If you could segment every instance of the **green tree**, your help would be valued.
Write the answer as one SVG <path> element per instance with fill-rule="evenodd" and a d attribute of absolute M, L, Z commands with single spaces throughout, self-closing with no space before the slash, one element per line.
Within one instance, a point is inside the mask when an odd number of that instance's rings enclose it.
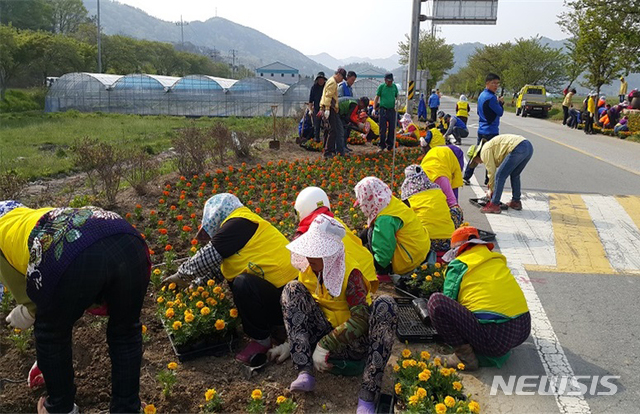
<path fill-rule="evenodd" d="M 53 34 L 46 32 L 30 32 L 25 34 L 24 46 L 28 53 L 28 67 L 43 84 L 47 77 L 52 76 L 60 76 L 66 73 L 84 71 L 95 71 L 95 64 L 96 50 L 95 46 L 80 42 L 71 37 L 60 34 Z"/>
<path fill-rule="evenodd" d="M 53 9 L 49 1 L 43 0 L 0 0 L 0 24 L 7 25 L 11 24 L 14 27 L 19 29 L 40 30 L 52 30 L 52 15 Z"/>
<path fill-rule="evenodd" d="M 0 25 L 0 43 L 3 47 L 0 47 L 0 99 L 4 101 L 5 99 L 5 93 L 9 82 L 18 72 L 24 60 L 20 57 L 21 51 L 21 42 L 17 30 L 10 26 Z"/>
<path fill-rule="evenodd" d="M 425 31 L 420 31 L 417 65 L 418 70 L 428 69 L 431 77 L 428 82 L 427 89 L 433 88 L 437 83 L 441 81 L 454 64 L 453 55 L 453 46 L 445 43 L 445 39 L 436 37 Z M 408 35 L 406 35 L 406 41 L 399 43 L 398 53 L 400 56 L 400 64 L 404 65 L 409 63 L 410 47 L 410 40 Z"/>
<path fill-rule="evenodd" d="M 561 86 L 566 82 L 568 78 L 566 70 L 566 57 L 561 50 L 552 48 L 545 44 L 543 45 L 539 37 L 535 37 L 528 39 L 517 39 L 515 44 L 505 54 L 505 60 L 509 64 L 503 74 L 505 83 L 515 89 L 528 84 L 539 85 L 543 85 L 550 90 L 562 90 Z"/>
<path fill-rule="evenodd" d="M 52 8 L 52 21 L 53 31 L 56 33 L 60 33 L 67 34 L 76 32 L 81 24 L 88 22 L 88 12 L 83 3 L 82 0 L 48 0 Z"/>

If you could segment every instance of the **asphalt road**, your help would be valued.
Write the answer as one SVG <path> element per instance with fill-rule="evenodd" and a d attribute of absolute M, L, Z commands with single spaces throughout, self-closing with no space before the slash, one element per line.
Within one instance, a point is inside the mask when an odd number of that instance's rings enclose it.
<path fill-rule="evenodd" d="M 484 176 L 484 167 L 478 167 L 472 186 L 463 188 L 460 197 L 466 220 L 473 225 L 496 232 L 498 248 L 504 253 L 527 297 L 533 321 L 532 337 L 516 350 L 503 369 L 482 369 L 476 376 L 482 399 L 484 412 L 545 413 L 624 413 L 639 412 L 640 388 L 640 320 L 636 317 L 640 279 L 640 197 L 632 197 L 640 194 L 640 144 L 600 135 L 588 136 L 577 130 L 570 130 L 558 123 L 534 118 L 521 118 L 506 112 L 501 120 L 500 132 L 522 135 L 533 143 L 534 155 L 522 174 L 524 211 L 485 216 L 467 200 L 481 194 L 485 189 L 477 184 Z M 612 382 L 619 388 L 614 395 L 587 395 L 583 396 L 543 395 L 537 391 L 532 395 L 489 395 L 495 374 L 507 379 L 512 375 L 620 376 Z M 460 146 L 465 150 L 476 141 L 478 118 L 473 104 L 469 122 L 471 135 Z M 443 97 L 443 111 L 453 113 L 454 100 Z M 607 388 L 598 385 L 595 392 L 607 392 Z M 509 201 L 508 185 L 502 202 Z M 591 385 L 591 380 L 579 379 L 581 383 Z M 527 384 L 538 383 L 528 379 Z"/>

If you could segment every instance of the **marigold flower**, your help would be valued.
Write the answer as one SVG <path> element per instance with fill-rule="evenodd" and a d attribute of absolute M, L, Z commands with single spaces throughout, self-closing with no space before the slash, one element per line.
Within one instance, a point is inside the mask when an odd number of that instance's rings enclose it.
<path fill-rule="evenodd" d="M 168 362 L 167 368 L 170 370 L 176 370 L 178 368 L 178 364 L 175 362 L 170 362 L 169 364 Z"/>
<path fill-rule="evenodd" d="M 279 405 L 285 403 L 287 400 L 287 398 L 281 395 L 277 397 L 276 403 Z"/>
<path fill-rule="evenodd" d="M 170 210 L 174 211 L 178 208 L 174 205 L 171 205 L 170 208 Z"/>
<path fill-rule="evenodd" d="M 142 334 L 146 334 L 147 333 L 147 329 L 146 325 L 142 325 L 142 329 L 141 327 Z"/>
<path fill-rule="evenodd" d="M 259 389 L 254 389 L 251 394 L 251 398 L 254 400 L 261 400 L 263 396 L 262 393 L 263 392 Z"/>
<path fill-rule="evenodd" d="M 173 246 L 169 244 L 165 246 L 165 251 L 169 252 L 169 251 L 173 250 Z"/>
<path fill-rule="evenodd" d="M 238 314 L 238 310 L 234 308 L 232 308 L 231 310 L 230 308 L 229 314 L 230 312 L 230 317 L 235 318 L 237 318 Z"/>
<path fill-rule="evenodd" d="M 182 229 L 184 232 L 191 232 L 192 230 L 193 229 L 189 226 L 183 226 Z"/>
<path fill-rule="evenodd" d="M 175 310 L 174 312 L 173 308 L 168 308 L 165 313 L 165 317 L 169 319 L 173 318 L 175 315 Z"/>
<path fill-rule="evenodd" d="M 213 289 L 213 291 L 214 293 L 219 294 L 222 292 L 222 288 L 219 286 L 218 286 Z"/>
<path fill-rule="evenodd" d="M 434 365 L 437 366 L 441 366 L 441 361 L 440 357 L 436 357 L 435 359 L 434 357 Z"/>
<path fill-rule="evenodd" d="M 197 252 L 197 248 L 194 246 L 193 245 L 190 249 L 190 250 L 192 253 L 196 253 Z"/>
<path fill-rule="evenodd" d="M 421 270 L 426 270 L 428 269 L 428 265 L 424 264 L 422 265 L 421 266 Z"/>
<path fill-rule="evenodd" d="M 437 405 L 436 403 L 435 409 L 437 414 L 445 414 L 447 411 L 447 406 L 446 408 L 445 404 L 439 403 Z"/>
<path fill-rule="evenodd" d="M 153 273 L 155 274 L 153 275 L 159 275 L 163 272 L 159 269 L 158 268 L 154 269 Z"/>
<path fill-rule="evenodd" d="M 198 244 L 198 240 L 196 239 L 192 239 L 191 242 L 190 242 L 192 246 L 196 246 Z"/>
<path fill-rule="evenodd" d="M 458 381 L 454 381 L 452 385 L 454 389 L 454 390 L 459 391 L 463 390 L 462 389 L 462 383 Z"/>
<path fill-rule="evenodd" d="M 397 395 L 400 395 L 402 392 L 402 384 L 400 383 L 396 383 L 394 388 Z"/>
<path fill-rule="evenodd" d="M 170 301 L 169 301 L 167 302 L 166 303 L 166 307 L 170 308 L 174 306 L 174 302 Z M 179 304 L 179 300 L 177 303 Z"/>
<path fill-rule="evenodd" d="M 439 272 L 435 272 L 434 275 L 436 277 L 440 277 L 441 275 L 441 273 Z"/>
<path fill-rule="evenodd" d="M 443 376 L 447 377 L 454 373 L 455 371 L 453 369 L 443 368 L 440 371 Z"/>
<path fill-rule="evenodd" d="M 418 378 L 420 381 L 424 381 L 425 382 L 429 380 L 431 376 L 431 371 L 430 371 L 426 369 L 419 373 Z"/>
<path fill-rule="evenodd" d="M 415 273 L 414 273 L 410 276 L 414 279 L 415 279 L 419 276 Z"/>
<path fill-rule="evenodd" d="M 182 221 L 184 218 L 184 216 L 182 215 L 177 215 L 176 218 L 177 221 Z"/>
<path fill-rule="evenodd" d="M 223 330 L 225 327 L 225 321 L 221 319 L 218 319 L 215 323 L 214 327 L 215 325 L 216 330 Z"/>
<path fill-rule="evenodd" d="M 158 228 L 158 232 L 163 235 L 166 235 L 168 233 L 167 229 L 163 228 L 159 229 Z"/>
<path fill-rule="evenodd" d="M 415 406 L 419 404 L 420 402 L 419 397 L 415 395 L 411 395 L 413 396 L 410 396 L 408 402 L 410 406 Z"/>
<path fill-rule="evenodd" d="M 427 365 L 426 363 L 421 361 L 421 362 L 418 363 L 418 367 L 422 370 L 423 370 L 427 369 Z"/>
<path fill-rule="evenodd" d="M 215 389 L 208 389 L 205 393 L 205 398 L 207 402 L 212 400 L 216 395 L 217 394 Z"/>
<path fill-rule="evenodd" d="M 459 363 L 458 365 L 457 363 L 457 367 L 459 370 L 463 370 L 465 369 L 465 365 L 463 363 Z"/>
<path fill-rule="evenodd" d="M 408 349 L 404 349 L 402 352 L 402 357 L 405 358 L 409 358 L 411 355 L 411 351 Z"/>
<path fill-rule="evenodd" d="M 427 361 L 431 358 L 430 353 L 427 351 L 422 351 L 420 355 L 422 360 Z"/>
<path fill-rule="evenodd" d="M 182 327 L 182 323 L 179 321 L 175 321 L 172 326 L 173 330 L 178 330 Z"/>
<path fill-rule="evenodd" d="M 205 316 L 209 314 L 211 313 L 209 312 L 211 312 L 209 307 L 203 307 L 200 312 L 203 316 Z"/>
<path fill-rule="evenodd" d="M 168 288 L 171 290 L 175 290 L 176 288 L 176 283 L 173 282 L 169 284 Z"/>
<path fill-rule="evenodd" d="M 164 297 L 158 297 L 157 299 L 157 303 L 163 303 L 164 301 Z"/>
<path fill-rule="evenodd" d="M 431 280 L 432 282 L 432 276 L 428 275 L 427 275 L 425 279 L 430 282 Z"/>
<path fill-rule="evenodd" d="M 190 313 L 189 313 L 185 315 L 185 322 L 190 323 L 195 319 L 194 315 Z"/>
<path fill-rule="evenodd" d="M 417 364 L 417 362 L 416 361 L 412 359 L 407 359 L 409 360 L 404 360 L 402 363 L 402 367 L 406 369 L 406 368 L 416 366 Z"/>
<path fill-rule="evenodd" d="M 455 399 L 450 396 L 446 396 L 444 400 L 444 404 L 448 407 L 450 408 L 454 407 L 455 403 Z"/>
<path fill-rule="evenodd" d="M 224 293 L 220 293 L 219 295 L 219 299 L 222 300 L 225 298 L 225 294 Z"/>
<path fill-rule="evenodd" d="M 207 281 L 207 286 L 211 286 L 210 287 L 215 285 L 215 281 L 211 279 Z"/>
<path fill-rule="evenodd" d="M 156 414 L 157 411 L 154 405 L 152 404 L 147 404 L 144 408 L 144 414 Z"/>
<path fill-rule="evenodd" d="M 435 267 L 439 269 L 440 268 L 443 266 L 441 264 L 436 262 Z"/>
<path fill-rule="evenodd" d="M 480 407 L 478 403 L 472 400 L 468 405 L 469 410 L 473 413 L 479 413 L 480 411 Z"/>

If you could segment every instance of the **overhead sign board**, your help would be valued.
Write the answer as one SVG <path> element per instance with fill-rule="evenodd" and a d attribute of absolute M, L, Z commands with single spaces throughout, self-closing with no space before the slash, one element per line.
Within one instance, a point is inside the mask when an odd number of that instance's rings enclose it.
<path fill-rule="evenodd" d="M 428 18 L 438 25 L 456 24 L 496 25 L 497 17 L 498 0 L 433 0 L 432 16 Z"/>

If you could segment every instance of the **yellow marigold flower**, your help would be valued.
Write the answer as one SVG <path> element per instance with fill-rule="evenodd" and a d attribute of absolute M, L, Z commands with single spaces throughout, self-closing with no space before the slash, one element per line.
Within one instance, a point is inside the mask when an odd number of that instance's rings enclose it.
<path fill-rule="evenodd" d="M 445 404 L 439 403 L 437 405 L 436 403 L 435 409 L 437 414 L 445 414 L 447 411 L 447 406 L 446 408 Z"/>
<path fill-rule="evenodd" d="M 175 321 L 172 326 L 173 330 L 178 330 L 182 327 L 182 323 L 179 321 Z"/>
<path fill-rule="evenodd" d="M 209 306 L 213 306 L 217 305 L 217 301 L 214 298 L 210 297 L 208 298 L 207 298 L 206 302 Z"/>
<path fill-rule="evenodd" d="M 480 407 L 478 403 L 472 400 L 468 405 L 469 410 L 473 413 L 479 413 L 480 411 Z"/>
<path fill-rule="evenodd" d="M 175 316 L 175 312 L 174 312 L 173 308 L 168 308 L 165 313 L 165 317 L 169 319 L 173 318 Z"/>
<path fill-rule="evenodd" d="M 428 269 L 428 265 L 427 264 L 423 264 L 422 266 L 421 264 L 421 268 L 422 270 L 426 270 Z"/>
<path fill-rule="evenodd" d="M 195 319 L 194 315 L 190 313 L 186 314 L 185 315 L 185 322 L 190 323 Z"/>
<path fill-rule="evenodd" d="M 287 401 L 287 398 L 282 395 L 281 395 L 277 397 L 276 403 L 279 405 Z"/>
<path fill-rule="evenodd" d="M 435 267 L 439 269 L 440 268 L 443 266 L 441 264 L 436 262 Z"/>
<path fill-rule="evenodd" d="M 177 295 L 176 293 L 176 300 L 179 300 L 183 298 L 183 294 L 182 293 L 178 293 Z"/>
<path fill-rule="evenodd" d="M 216 390 L 214 389 L 208 389 L 205 393 L 205 398 L 207 402 L 212 400 L 216 395 Z"/>
<path fill-rule="evenodd" d="M 196 291 L 195 291 L 191 293 L 191 296 L 192 298 L 200 296 L 200 292 Z"/>
<path fill-rule="evenodd" d="M 406 369 L 406 368 L 416 366 L 417 364 L 417 362 L 416 361 L 412 359 L 407 359 L 409 360 L 404 360 L 402 363 L 402 367 Z"/>
<path fill-rule="evenodd" d="M 414 273 L 410 276 L 414 279 L 415 279 L 419 276 L 415 273 Z"/>
<path fill-rule="evenodd" d="M 176 305 L 178 305 L 182 303 L 180 299 L 178 298 L 177 297 L 173 303 Z"/>
<path fill-rule="evenodd" d="M 441 359 L 440 357 L 436 357 L 435 359 L 434 357 L 434 365 L 437 366 L 441 366 Z"/>
<path fill-rule="evenodd" d="M 459 363 L 457 366 L 457 367 L 459 370 L 463 370 L 465 369 L 465 365 L 463 363 Z"/>
<path fill-rule="evenodd" d="M 215 281 L 211 279 L 207 281 L 207 286 L 209 286 L 210 287 L 215 285 Z"/>
<path fill-rule="evenodd" d="M 394 388 L 397 395 L 400 395 L 402 392 L 402 384 L 400 383 L 396 383 Z"/>
<path fill-rule="evenodd" d="M 197 248 L 194 246 L 193 245 L 190 249 L 190 250 L 192 253 L 196 253 L 197 252 Z"/>
<path fill-rule="evenodd" d="M 171 290 L 175 290 L 176 288 L 176 283 L 173 283 L 173 282 L 169 284 L 168 288 Z"/>
<path fill-rule="evenodd" d="M 219 286 L 218 286 L 213 289 L 214 294 L 215 293 L 218 294 L 222 293 L 222 288 Z"/>
<path fill-rule="evenodd" d="M 218 319 L 215 323 L 214 327 L 215 325 L 216 330 L 223 330 L 225 327 L 225 321 L 221 319 Z"/>
<path fill-rule="evenodd" d="M 200 311 L 200 313 L 204 316 L 208 315 L 211 312 L 209 307 L 203 307 Z"/>
<path fill-rule="evenodd" d="M 157 303 L 163 303 L 164 301 L 164 297 L 161 296 L 157 298 Z"/>
<path fill-rule="evenodd" d="M 432 278 L 429 274 L 425 279 L 430 282 L 431 280 L 432 282 Z"/>
<path fill-rule="evenodd" d="M 431 376 L 431 371 L 430 371 L 426 369 L 419 373 L 418 378 L 420 381 L 424 381 L 425 382 L 429 380 Z"/>
<path fill-rule="evenodd" d="M 251 398 L 254 400 L 261 400 L 263 395 L 262 396 L 262 391 L 259 389 L 254 389 L 251 394 Z"/>
<path fill-rule="evenodd" d="M 202 291 L 201 297 L 205 299 L 209 297 L 210 296 L 209 292 L 205 291 L 203 293 Z"/>
<path fill-rule="evenodd" d="M 200 286 L 197 288 L 198 293 L 199 292 L 203 292 L 204 291 L 204 287 Z"/>
<path fill-rule="evenodd" d="M 22 330 L 18 328 L 14 328 L 14 333 L 18 334 L 22 332 Z"/>
<path fill-rule="evenodd" d="M 440 277 L 441 275 L 441 273 L 439 272 L 435 272 L 434 275 L 436 277 Z"/>
<path fill-rule="evenodd" d="M 446 396 L 444 400 L 444 404 L 448 407 L 450 408 L 454 407 L 455 403 L 455 399 L 450 396 Z"/>
<path fill-rule="evenodd" d="M 144 408 L 144 414 L 156 414 L 157 411 L 154 405 L 152 404 L 147 404 Z"/>
<path fill-rule="evenodd" d="M 203 301 L 199 301 L 196 303 L 196 307 L 200 309 L 202 309 L 205 305 Z"/>
<path fill-rule="evenodd" d="M 458 381 L 454 381 L 452 385 L 455 391 L 461 391 L 463 386 L 462 387 L 462 383 Z"/>
<path fill-rule="evenodd" d="M 408 349 L 404 349 L 402 352 L 402 356 L 403 358 L 407 358 L 411 357 L 411 351 Z"/>
<path fill-rule="evenodd" d="M 396 364 L 393 368 L 394 372 L 399 372 L 401 368 L 400 366 Z"/>
<path fill-rule="evenodd" d="M 427 397 L 427 392 L 424 388 L 420 387 L 416 390 L 416 394 L 421 400 Z"/>
<path fill-rule="evenodd" d="M 420 401 L 417 395 L 412 395 L 411 397 L 410 395 L 408 402 L 410 406 L 415 406 L 419 404 L 420 402 Z"/>
<path fill-rule="evenodd" d="M 421 361 L 421 362 L 418 363 L 418 367 L 422 370 L 423 370 L 427 369 L 427 365 L 426 363 Z"/>
<path fill-rule="evenodd" d="M 429 352 L 427 351 L 422 351 L 420 355 L 422 360 L 427 361 L 429 360 L 431 356 Z"/>
<path fill-rule="evenodd" d="M 446 377 L 450 376 L 453 372 L 456 372 L 452 369 L 444 368 L 441 369 L 441 374 Z"/>
<path fill-rule="evenodd" d="M 162 273 L 160 269 L 156 268 L 155 270 L 154 268 L 154 272 L 153 270 L 154 275 L 160 275 Z"/>
<path fill-rule="evenodd" d="M 175 362 L 170 362 L 169 364 L 168 362 L 167 368 L 170 370 L 176 370 L 178 368 L 178 364 Z"/>
<path fill-rule="evenodd" d="M 142 334 L 146 334 L 147 333 L 147 329 L 146 325 L 142 325 Z"/>
<path fill-rule="evenodd" d="M 231 317 L 233 318 L 237 318 L 238 314 L 238 310 L 234 308 L 231 308 L 229 312 Z"/>
<path fill-rule="evenodd" d="M 219 295 L 219 299 L 221 300 L 225 298 L 225 294 L 224 293 L 220 293 Z"/>
<path fill-rule="evenodd" d="M 162 292 L 166 291 L 166 286 L 163 286 L 161 289 Z"/>
<path fill-rule="evenodd" d="M 166 307 L 169 308 L 173 307 L 174 306 L 174 302 L 170 301 L 166 302 Z"/>
<path fill-rule="evenodd" d="M 193 313 L 191 309 L 186 309 L 184 312 L 184 314 L 185 316 L 189 314 L 192 314 Z"/>

